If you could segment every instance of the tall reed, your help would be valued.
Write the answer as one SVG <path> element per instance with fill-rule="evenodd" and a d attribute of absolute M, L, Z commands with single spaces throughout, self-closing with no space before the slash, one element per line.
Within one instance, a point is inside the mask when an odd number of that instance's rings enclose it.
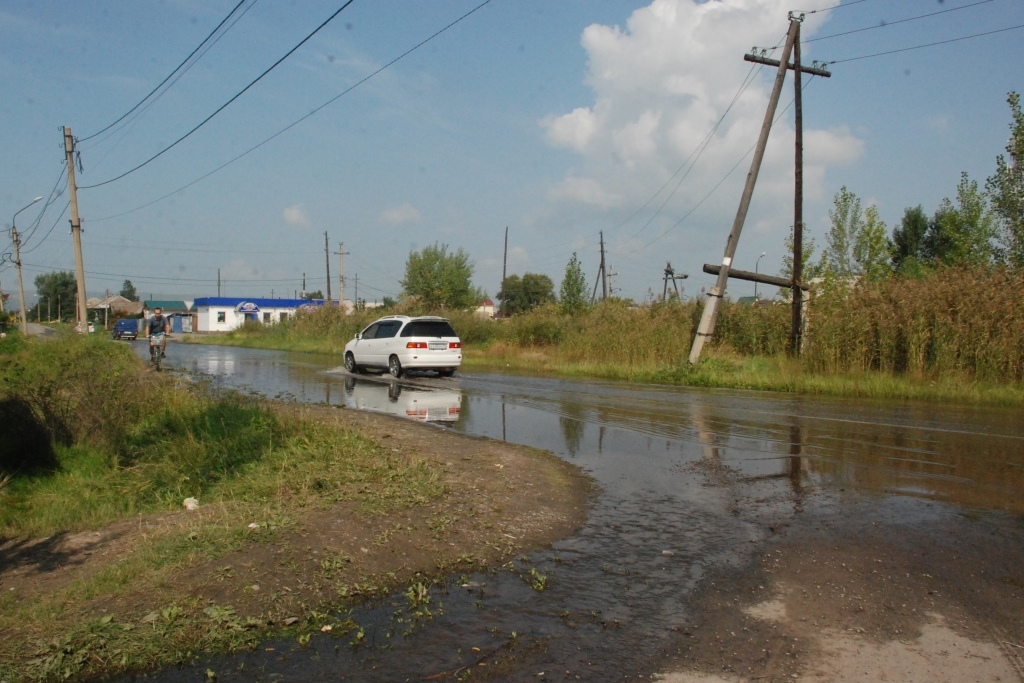
<path fill-rule="evenodd" d="M 962 373 L 982 381 L 1018 382 L 1024 379 L 1024 273 L 1005 270 L 947 268 L 922 279 L 894 279 L 878 284 L 830 289 L 812 302 L 804 358 L 810 368 L 827 372 L 874 370 L 926 376 L 947 373 Z"/>

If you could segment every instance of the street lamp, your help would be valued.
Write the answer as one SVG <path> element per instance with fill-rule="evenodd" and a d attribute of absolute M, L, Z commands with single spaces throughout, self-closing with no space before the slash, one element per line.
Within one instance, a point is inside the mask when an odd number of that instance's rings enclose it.
<path fill-rule="evenodd" d="M 17 268 L 20 300 L 21 328 L 23 334 L 27 336 L 28 332 L 25 298 L 20 257 L 20 241 L 15 224 L 17 215 L 34 205 L 36 203 L 42 200 L 41 196 L 35 198 L 27 205 L 16 212 L 12 218 L 11 235 L 15 251 L 15 263 Z"/>
<path fill-rule="evenodd" d="M 755 275 L 757 275 L 759 271 L 759 263 L 761 259 L 766 255 L 766 252 L 762 252 L 758 258 L 755 263 Z M 757 289 L 758 282 L 755 279 L 755 290 L 754 294 L 755 302 L 756 304 L 758 298 Z"/>

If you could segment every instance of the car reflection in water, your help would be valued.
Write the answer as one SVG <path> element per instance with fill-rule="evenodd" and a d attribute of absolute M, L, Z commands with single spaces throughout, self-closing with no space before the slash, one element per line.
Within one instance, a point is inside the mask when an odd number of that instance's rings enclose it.
<path fill-rule="evenodd" d="M 448 424 L 456 422 L 461 414 L 462 395 L 460 391 L 446 388 L 419 387 L 392 381 L 364 380 L 349 376 L 345 378 L 343 403 L 346 407 L 377 412 L 388 413 L 423 422 Z"/>

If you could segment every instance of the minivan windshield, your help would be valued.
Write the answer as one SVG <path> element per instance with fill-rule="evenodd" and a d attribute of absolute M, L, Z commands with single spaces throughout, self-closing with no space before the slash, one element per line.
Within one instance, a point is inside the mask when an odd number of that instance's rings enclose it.
<path fill-rule="evenodd" d="M 410 321 L 401 332 L 401 337 L 457 337 L 456 333 L 448 321 L 443 320 L 429 321 Z"/>

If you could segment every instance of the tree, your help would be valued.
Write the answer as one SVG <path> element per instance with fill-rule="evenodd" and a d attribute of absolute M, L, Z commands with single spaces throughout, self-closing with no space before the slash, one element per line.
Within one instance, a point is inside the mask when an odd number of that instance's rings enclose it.
<path fill-rule="evenodd" d="M 877 207 L 872 204 L 865 212 L 862 224 L 855 236 L 853 247 L 853 253 L 856 275 L 869 282 L 877 282 L 887 278 L 892 274 L 891 262 L 895 248 L 888 238 L 885 222 L 879 219 Z"/>
<path fill-rule="evenodd" d="M 50 306 L 51 315 L 60 315 L 60 319 L 64 321 L 75 318 L 76 298 L 77 287 L 75 274 L 67 271 L 56 271 L 35 276 L 34 283 L 43 306 L 48 302 Z"/>
<path fill-rule="evenodd" d="M 1009 262 L 1016 268 L 1024 268 L 1024 113 L 1022 113 L 1019 93 L 1009 92 L 1008 99 L 1012 112 L 1011 136 L 1006 148 L 1010 158 L 1008 162 L 1001 154 L 996 159 L 997 168 L 995 174 L 986 181 L 986 189 L 991 199 L 992 209 L 1000 224 L 1001 231 L 1000 240 L 1005 248 Z"/>
<path fill-rule="evenodd" d="M 990 264 L 996 255 L 995 240 L 998 233 L 995 216 L 989 207 L 984 194 L 979 191 L 977 181 L 970 180 L 965 171 L 957 188 L 957 203 L 955 207 L 949 198 L 944 198 L 929 226 L 925 241 L 925 252 L 927 256 L 945 265 L 968 266 L 976 267 Z"/>
<path fill-rule="evenodd" d="M 575 251 L 567 264 L 560 289 L 560 306 L 563 313 L 571 315 L 576 315 L 586 310 L 588 304 L 586 294 L 587 286 L 585 277 L 580 263 Z"/>
<path fill-rule="evenodd" d="M 139 297 L 136 289 L 130 280 L 126 279 L 124 282 L 119 294 L 130 301 L 139 301 Z"/>
<path fill-rule="evenodd" d="M 315 290 L 317 291 L 307 292 L 303 294 L 302 298 L 308 300 L 319 300 L 324 298 L 321 290 Z"/>
<path fill-rule="evenodd" d="M 498 294 L 498 298 L 502 301 L 502 314 L 507 316 L 527 312 L 541 305 L 555 302 L 553 282 L 549 276 L 541 274 L 525 273 L 521 278 L 517 275 L 513 275 L 506 278 L 503 288 Z"/>
<path fill-rule="evenodd" d="M 429 309 L 442 308 L 467 309 L 476 305 L 482 297 L 481 292 L 470 284 L 474 268 L 466 253 L 460 248 L 453 253 L 448 253 L 448 245 L 435 243 L 419 252 L 411 252 L 406 263 L 405 277 L 401 282 L 405 295 L 417 298 Z"/>
<path fill-rule="evenodd" d="M 853 254 L 853 248 L 863 224 L 860 199 L 844 185 L 834 197 L 834 209 L 829 212 L 832 225 L 826 237 L 826 244 L 822 254 L 821 266 L 826 276 L 842 279 L 850 279 L 855 273 L 855 262 Z"/>
<path fill-rule="evenodd" d="M 805 284 L 823 275 L 821 263 L 815 264 L 812 259 L 816 248 L 816 244 L 814 238 L 804 238 L 802 246 L 802 258 L 801 279 Z M 792 230 L 784 241 L 785 250 L 779 275 L 789 280 L 793 278 L 793 254 L 794 241 Z M 785 301 L 792 301 L 792 291 L 788 288 L 780 289 L 779 293 Z"/>
<path fill-rule="evenodd" d="M 929 222 L 922 205 L 912 208 L 906 208 L 900 225 L 893 230 L 892 240 L 894 248 L 892 259 L 893 266 L 899 273 L 917 272 L 920 268 L 920 262 L 924 255 L 925 243 Z"/>

